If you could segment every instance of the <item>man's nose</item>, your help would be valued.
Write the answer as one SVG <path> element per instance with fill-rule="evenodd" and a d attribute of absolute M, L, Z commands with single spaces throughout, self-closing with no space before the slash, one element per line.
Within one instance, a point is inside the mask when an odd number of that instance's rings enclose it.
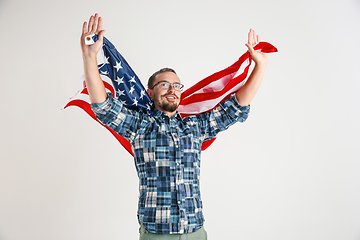
<path fill-rule="evenodd" d="M 171 83 L 168 89 L 168 92 L 175 92 L 175 90 L 172 84 Z"/>

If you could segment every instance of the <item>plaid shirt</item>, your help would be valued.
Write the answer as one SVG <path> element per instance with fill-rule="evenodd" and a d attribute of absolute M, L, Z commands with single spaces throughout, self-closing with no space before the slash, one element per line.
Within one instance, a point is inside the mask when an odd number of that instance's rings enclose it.
<path fill-rule="evenodd" d="M 199 181 L 200 177 L 200 162 L 202 142 L 214 138 L 217 134 L 236 122 L 243 122 L 247 119 L 250 108 L 249 106 L 240 106 L 234 94 L 230 99 L 223 102 L 210 112 L 197 115 L 193 115 L 183 118 L 177 112 L 171 119 L 162 111 L 156 110 L 152 115 L 131 110 L 125 107 L 109 93 L 106 101 L 100 104 L 91 104 L 92 109 L 100 121 L 114 130 L 121 136 L 127 139 L 131 143 L 137 172 L 139 179 L 139 188 L 138 217 L 139 223 L 150 232 L 164 234 L 180 234 L 194 232 L 202 227 L 204 220 L 202 210 L 203 206 L 201 202 Z"/>

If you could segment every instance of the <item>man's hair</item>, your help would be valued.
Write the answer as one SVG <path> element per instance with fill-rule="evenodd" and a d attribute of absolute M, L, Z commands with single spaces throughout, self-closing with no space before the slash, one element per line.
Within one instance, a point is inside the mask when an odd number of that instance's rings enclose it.
<path fill-rule="evenodd" d="M 151 75 L 148 81 L 148 85 L 147 83 L 149 89 L 151 89 L 153 86 L 155 81 L 155 77 L 159 74 L 166 72 L 171 72 L 175 74 L 176 74 L 175 70 L 174 70 L 170 68 L 163 68 L 159 70 Z"/>

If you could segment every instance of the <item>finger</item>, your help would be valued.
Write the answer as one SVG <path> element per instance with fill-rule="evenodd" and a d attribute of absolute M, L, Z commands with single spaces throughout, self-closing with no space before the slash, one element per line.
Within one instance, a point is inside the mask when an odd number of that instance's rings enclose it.
<path fill-rule="evenodd" d="M 253 44 L 251 45 L 255 45 L 257 43 L 256 40 L 256 33 L 253 29 L 252 32 L 252 38 Z"/>
<path fill-rule="evenodd" d="M 98 36 L 99 40 L 103 41 L 104 33 L 105 35 L 105 30 L 101 30 L 98 34 Z"/>
<path fill-rule="evenodd" d="M 94 19 L 94 23 L 92 29 L 93 32 L 97 33 L 98 23 L 99 16 L 96 12 Z"/>
<path fill-rule="evenodd" d="M 80 44 L 83 45 L 85 41 L 84 40 L 84 36 L 86 35 L 87 29 L 87 22 L 84 22 L 82 28 L 82 34 L 80 40 Z"/>
<path fill-rule="evenodd" d="M 252 44 L 248 44 L 250 43 L 246 44 L 244 45 L 246 45 L 248 49 L 250 54 L 252 54 L 254 50 L 252 46 Z"/>
<path fill-rule="evenodd" d="M 258 34 L 257 36 L 257 43 L 261 42 L 260 41 L 260 38 Z"/>
<path fill-rule="evenodd" d="M 248 44 L 252 45 L 251 42 L 251 37 L 252 39 L 251 34 L 251 30 L 250 28 L 248 35 Z"/>
<path fill-rule="evenodd" d="M 102 17 L 99 17 L 98 21 L 99 19 L 98 23 L 97 32 L 100 32 L 103 28 L 103 21 Z"/>
<path fill-rule="evenodd" d="M 252 29 L 250 29 L 249 34 L 249 38 L 248 36 L 249 39 L 248 44 L 253 45 L 257 44 L 256 43 L 255 38 L 255 31 Z"/>
<path fill-rule="evenodd" d="M 93 28 L 94 21 L 94 17 L 92 15 L 89 20 L 88 29 L 88 33 L 91 33 Z"/>
<path fill-rule="evenodd" d="M 84 22 L 83 24 L 82 31 L 83 36 L 87 31 L 87 22 Z"/>

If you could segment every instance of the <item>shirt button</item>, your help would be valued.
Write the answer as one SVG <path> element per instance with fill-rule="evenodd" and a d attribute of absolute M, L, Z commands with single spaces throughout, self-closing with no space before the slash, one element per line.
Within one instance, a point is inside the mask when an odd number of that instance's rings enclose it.
<path fill-rule="evenodd" d="M 177 166 L 181 165 L 179 164 L 181 163 L 177 163 Z"/>
<path fill-rule="evenodd" d="M 178 202 L 179 206 L 181 202 L 179 200 Z"/>

